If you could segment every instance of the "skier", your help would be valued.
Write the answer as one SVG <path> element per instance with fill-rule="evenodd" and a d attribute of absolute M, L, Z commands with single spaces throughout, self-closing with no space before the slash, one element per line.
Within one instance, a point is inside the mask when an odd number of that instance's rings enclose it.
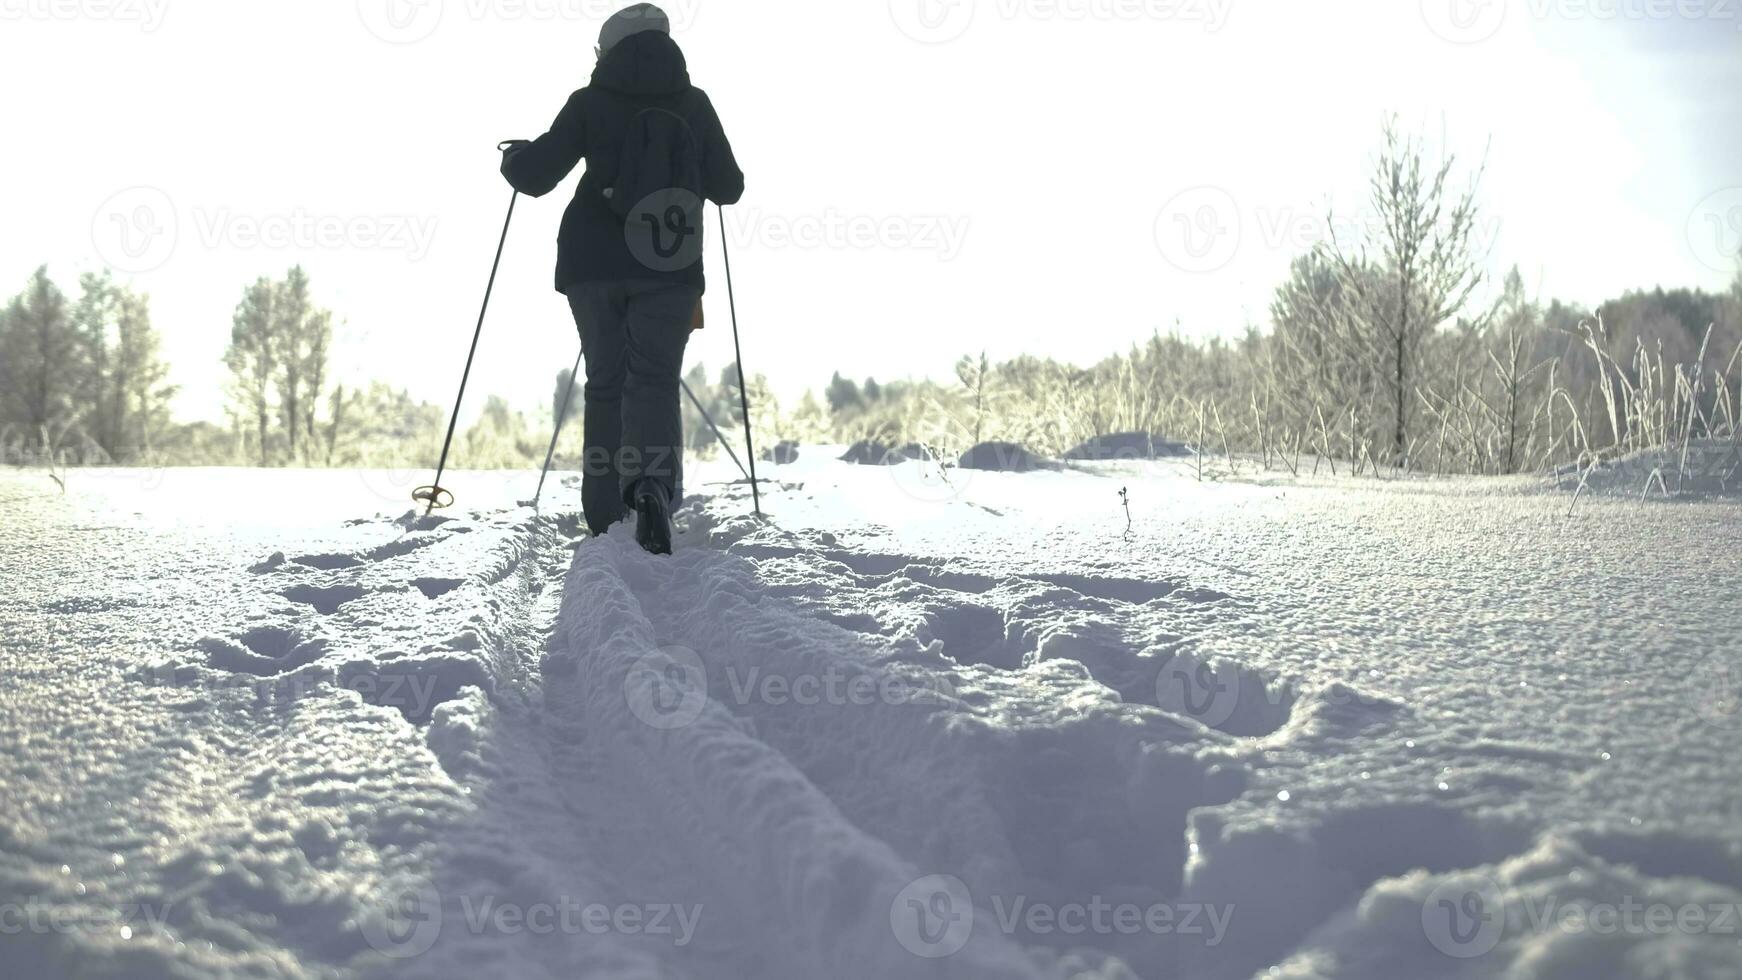
<path fill-rule="evenodd" d="M 512 141 L 504 150 L 501 173 L 516 190 L 535 197 L 549 193 L 584 159 L 588 165 L 559 228 L 556 288 L 567 296 L 582 341 L 585 361 L 583 507 L 590 530 L 597 536 L 636 511 L 638 543 L 651 553 L 670 554 L 672 506 L 681 499 L 683 435 L 678 389 L 689 334 L 701 325 L 703 198 L 728 205 L 739 201 L 745 182 L 708 95 L 691 84 L 684 55 L 670 35 L 670 19 L 654 4 L 640 3 L 613 14 L 601 30 L 590 84 L 572 94 L 547 133 L 533 141 Z"/>

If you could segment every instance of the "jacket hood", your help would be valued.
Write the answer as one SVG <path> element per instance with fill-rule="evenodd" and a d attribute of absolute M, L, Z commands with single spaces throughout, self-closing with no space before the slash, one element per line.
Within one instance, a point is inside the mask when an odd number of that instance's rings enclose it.
<path fill-rule="evenodd" d="M 592 84 L 601 88 L 632 96 L 676 94 L 691 87 L 686 60 L 675 40 L 665 33 L 657 31 L 644 31 L 625 38 L 609 50 L 599 62 L 592 76 Z"/>

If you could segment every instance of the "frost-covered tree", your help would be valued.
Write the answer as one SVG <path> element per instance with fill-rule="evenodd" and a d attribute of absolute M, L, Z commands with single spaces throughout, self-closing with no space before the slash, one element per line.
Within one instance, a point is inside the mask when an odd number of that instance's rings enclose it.
<path fill-rule="evenodd" d="M 1486 352 L 1491 370 L 1489 390 L 1494 393 L 1486 400 L 1501 442 L 1495 451 L 1496 462 L 1503 473 L 1517 473 L 1525 464 L 1525 428 L 1529 420 L 1525 416 L 1537 399 L 1536 378 L 1540 361 L 1535 357 L 1540 320 L 1537 308 L 1526 296 L 1521 275 L 1515 265 L 1507 275 Z"/>
<path fill-rule="evenodd" d="M 856 382 L 842 376 L 836 372 L 825 390 L 825 399 L 831 412 L 838 414 L 864 408 L 864 398 Z"/>
<path fill-rule="evenodd" d="M 407 391 L 394 389 L 378 380 L 363 390 L 348 392 L 340 385 L 329 402 L 326 432 L 327 450 L 331 465 L 386 465 L 401 467 L 434 459 L 439 452 L 447 421 L 447 411 L 443 406 L 414 400 Z"/>
<path fill-rule="evenodd" d="M 312 301 L 309 276 L 300 266 L 291 268 L 282 282 L 263 277 L 247 287 L 234 315 L 231 342 L 224 361 L 232 373 L 230 388 L 234 413 L 248 421 L 255 431 L 260 465 L 269 465 L 280 442 L 291 463 L 310 461 L 322 443 L 318 415 L 327 384 L 332 332 L 332 314 Z"/>
<path fill-rule="evenodd" d="M 1456 157 L 1448 153 L 1437 165 L 1428 165 L 1422 140 L 1401 135 L 1394 119 L 1385 126 L 1382 147 L 1369 179 L 1372 225 L 1360 241 L 1345 241 L 1336 234 L 1337 218 L 1331 215 L 1332 236 L 1322 250 L 1338 276 L 1338 312 L 1368 340 L 1377 354 L 1383 407 L 1390 417 L 1390 455 L 1400 464 L 1408 457 L 1412 405 L 1416 399 L 1422 349 L 1427 338 L 1463 313 L 1473 292 L 1484 280 L 1484 256 L 1478 255 L 1476 194 L 1482 171 L 1479 167 L 1462 189 L 1451 186 Z"/>
<path fill-rule="evenodd" d="M 87 364 L 78 398 L 85 411 L 87 435 L 112 459 L 121 453 L 120 403 L 108 381 L 112 373 L 110 363 L 114 344 L 117 291 L 110 275 L 105 273 L 85 273 L 80 278 L 80 297 L 72 313 L 73 324 L 85 348 Z"/>
<path fill-rule="evenodd" d="M 276 366 L 282 430 L 286 437 L 290 456 L 294 460 L 299 459 L 299 436 L 304 451 L 311 449 L 316 437 L 315 416 L 322 396 L 326 378 L 328 350 L 331 342 L 331 313 L 315 306 L 310 295 L 310 278 L 299 265 L 291 269 L 284 280 L 273 287 L 277 294 L 273 309 L 275 323 L 271 331 L 271 341 L 276 347 L 272 358 Z"/>
<path fill-rule="evenodd" d="M 270 429 L 274 411 L 274 383 L 278 375 L 277 356 L 281 346 L 273 334 L 280 320 L 275 313 L 278 291 L 270 279 L 261 277 L 245 289 L 243 296 L 233 315 L 231 341 L 224 360 L 231 373 L 230 392 L 238 418 L 254 425 L 257 442 L 257 456 L 261 467 L 270 465 Z"/>
<path fill-rule="evenodd" d="M 169 367 L 160 357 L 160 339 L 151 322 L 148 296 L 120 288 L 116 293 L 115 344 L 109 363 L 109 376 L 103 380 L 112 407 L 114 432 L 121 458 L 130 458 L 137 454 L 151 454 L 170 423 L 170 402 L 178 388 L 167 383 Z"/>
<path fill-rule="evenodd" d="M 1346 295 L 1345 276 L 1353 274 L 1370 281 L 1371 288 L 1377 288 L 1376 275 L 1370 267 L 1345 272 L 1320 250 L 1312 251 L 1292 262 L 1289 276 L 1279 288 L 1271 306 L 1273 363 L 1284 400 L 1297 427 L 1309 427 L 1323 415 L 1338 418 L 1357 408 L 1364 414 L 1375 391 L 1381 358 L 1369 332 L 1347 312 L 1352 297 Z"/>
<path fill-rule="evenodd" d="M 116 284 L 108 273 L 88 273 L 81 277 L 81 295 L 72 317 L 85 348 L 85 372 L 79 398 L 85 412 L 85 431 L 110 460 L 125 461 L 153 450 L 169 426 L 169 402 L 177 389 L 167 383 L 168 367 L 160 357 L 160 339 L 151 322 L 148 297 Z"/>
<path fill-rule="evenodd" d="M 0 421 L 17 432 L 23 448 L 34 451 L 53 451 L 71 439 L 85 411 L 79 397 L 88 384 L 87 350 L 74 323 L 64 293 L 53 283 L 45 265 L 33 274 L 23 292 L 8 303 L 0 336 Z"/>
<path fill-rule="evenodd" d="M 458 458 L 465 459 L 466 465 L 477 468 L 499 468 L 531 465 L 542 460 L 543 448 L 532 433 L 524 415 L 512 409 L 503 397 L 489 396 L 480 418 L 462 437 Z"/>

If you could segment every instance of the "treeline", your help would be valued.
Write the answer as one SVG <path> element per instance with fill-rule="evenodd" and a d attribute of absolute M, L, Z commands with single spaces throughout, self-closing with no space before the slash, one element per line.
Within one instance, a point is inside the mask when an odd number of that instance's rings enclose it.
<path fill-rule="evenodd" d="M 1508 474 L 1596 462 L 1643 449 L 1673 449 L 1693 439 L 1736 439 L 1742 432 L 1742 278 L 1724 295 L 1688 290 L 1631 292 L 1592 308 L 1528 301 L 1513 273 L 1497 318 L 1483 326 L 1468 320 L 1431 336 L 1409 365 L 1403 456 L 1394 456 L 1397 432 L 1386 389 L 1351 382 L 1301 354 L 1299 340 L 1276 330 L 1202 342 L 1161 334 L 1088 368 L 1030 356 L 994 363 L 983 355 L 962 359 L 951 382 L 858 383 L 838 376 L 827 386 L 826 404 L 806 396 L 806 410 L 772 419 L 758 411 L 759 438 L 896 447 L 919 443 L 950 459 L 986 441 L 1014 442 L 1054 457 L 1101 435 L 1138 432 L 1203 449 L 1207 453 L 1251 456 L 1264 468 L 1371 472 L 1396 466 L 1429 473 Z"/>
<path fill-rule="evenodd" d="M 39 268 L 21 293 L 0 309 L 0 446 L 31 453 L 72 443 L 79 446 L 88 460 L 113 461 L 152 451 L 163 443 L 171 427 L 168 407 L 176 388 L 166 383 L 167 369 L 159 355 L 159 337 L 151 323 L 148 298 L 117 285 L 106 273 L 81 276 L 77 301 L 71 299 Z"/>
<path fill-rule="evenodd" d="M 31 276 L 23 291 L 0 308 L 0 462 L 57 466 L 101 465 L 432 466 L 448 421 L 445 407 L 413 399 L 407 391 L 378 381 L 353 390 L 331 380 L 333 314 L 312 301 L 310 277 L 298 266 L 278 280 L 262 278 L 245 287 L 234 313 L 229 343 L 221 355 L 230 373 L 226 388 L 228 425 L 176 422 L 169 408 L 175 393 L 151 318 L 149 297 L 115 283 L 107 272 L 81 275 L 77 299 L 70 299 L 43 267 Z M 516 436 L 528 424 L 501 399 L 488 399 L 483 417 L 458 440 L 485 465 L 526 465 L 532 440 Z"/>
<path fill-rule="evenodd" d="M 1458 182 L 1455 158 L 1429 165 L 1421 145 L 1388 126 L 1370 181 L 1369 226 L 1359 240 L 1330 239 L 1297 260 L 1274 296 L 1269 332 L 1250 327 L 1238 339 L 1195 342 L 1159 334 L 1088 369 L 1025 356 L 995 365 L 983 356 L 961 360 L 954 383 L 858 384 L 836 376 L 827 389 L 827 410 L 759 420 L 779 438 L 935 447 L 946 459 L 986 440 L 1008 441 L 1056 455 L 1101 434 L 1140 432 L 1230 455 L 1253 454 L 1268 468 L 1343 463 L 1358 472 L 1397 468 L 1443 473 L 1498 474 L 1590 463 L 1637 450 L 1672 447 L 1708 437 L 1737 439 L 1742 415 L 1742 273 L 1726 294 L 1687 290 L 1631 292 L 1591 309 L 1530 298 L 1516 269 L 1506 276 L 1492 304 L 1472 300 L 1486 284 L 1484 257 L 1475 252 L 1480 171 Z"/>
<path fill-rule="evenodd" d="M 312 301 L 310 278 L 301 267 L 292 267 L 282 279 L 262 277 L 245 287 L 232 315 L 230 338 L 222 359 L 229 372 L 226 394 L 229 422 L 226 448 L 203 462 L 263 466 L 341 466 L 398 467 L 434 464 L 448 417 L 442 405 L 414 400 L 406 390 L 377 380 L 354 390 L 332 380 L 333 313 Z M 506 408 L 493 399 L 484 416 L 465 436 L 472 441 L 486 440 L 501 425 L 497 417 Z"/>
<path fill-rule="evenodd" d="M 414 399 L 406 390 L 378 381 L 352 389 L 332 378 L 334 314 L 313 301 L 311 278 L 298 266 L 279 279 L 263 277 L 245 286 L 232 315 L 229 341 L 221 356 L 228 370 L 225 425 L 175 422 L 169 408 L 175 394 L 151 319 L 149 297 L 116 284 L 107 273 L 82 275 L 77 300 L 70 299 L 43 267 L 34 272 L 23 291 L 0 308 L 0 463 L 61 465 L 224 465 L 401 468 L 434 466 L 446 429 L 449 407 Z M 452 461 L 461 468 L 515 468 L 541 465 L 570 380 L 566 369 L 556 377 L 548 414 L 517 411 L 502 397 L 487 396 L 476 422 L 456 435 Z M 684 412 L 691 449 L 712 453 L 714 438 L 696 403 L 722 428 L 738 430 L 743 426 L 735 371 L 728 369 L 714 380 L 700 364 L 685 377 L 696 402 L 685 399 Z M 577 384 L 558 454 L 559 465 L 576 465 L 581 457 L 584 395 Z M 751 382 L 753 397 L 773 404 L 765 378 Z"/>
<path fill-rule="evenodd" d="M 1014 442 L 1055 456 L 1096 436 L 1136 432 L 1293 470 L 1305 461 L 1358 472 L 1395 468 L 1444 473 L 1499 474 L 1594 462 L 1628 452 L 1742 435 L 1742 274 L 1725 294 L 1682 289 L 1632 292 L 1590 309 L 1530 297 L 1516 269 L 1493 291 L 1477 248 L 1479 169 L 1459 176 L 1454 157 L 1430 164 L 1421 143 L 1387 126 L 1370 178 L 1366 230 L 1353 240 L 1334 236 L 1295 261 L 1271 303 L 1270 329 L 1201 343 L 1159 334 L 1088 368 L 1025 356 L 994 364 L 987 356 L 963 357 L 950 381 L 859 382 L 836 375 L 825 388 L 784 406 L 760 375 L 749 380 L 758 444 L 769 448 L 782 441 L 929 445 L 949 459 L 984 441 Z M 115 284 L 107 274 L 85 274 L 71 302 L 41 268 L 0 312 L 0 448 L 10 460 L 97 464 L 406 467 L 431 465 L 439 453 L 449 410 L 381 382 L 350 390 L 332 379 L 333 314 L 312 301 L 309 276 L 295 267 L 281 279 L 261 278 L 242 289 L 223 362 L 229 367 L 228 425 L 176 424 L 147 298 Z M 539 466 L 570 381 L 566 370 L 556 376 L 548 409 L 530 418 L 499 397 L 487 398 L 477 422 L 457 436 L 451 463 L 465 469 Z M 686 375 L 685 423 L 690 449 L 704 455 L 717 450 L 709 418 L 737 445 L 744 422 L 733 368 L 713 378 L 699 365 Z M 577 385 L 557 459 L 571 469 L 581 455 L 583 397 Z"/>

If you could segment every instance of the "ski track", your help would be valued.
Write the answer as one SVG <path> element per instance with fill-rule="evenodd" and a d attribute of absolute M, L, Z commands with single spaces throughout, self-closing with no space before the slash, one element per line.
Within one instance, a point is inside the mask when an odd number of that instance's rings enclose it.
<path fill-rule="evenodd" d="M 131 671 L 189 735 L 158 735 L 149 750 L 229 757 L 230 770 L 198 777 L 214 786 L 200 839 L 169 838 L 177 770 L 122 781 L 166 810 L 119 833 L 157 861 L 134 878 L 79 871 L 115 897 L 173 896 L 164 929 L 130 944 L 50 936 L 17 948 L 10 969 L 90 975 L 641 977 L 1246 977 L 1301 950 L 1285 975 L 1381 975 L 1397 967 L 1373 937 L 1421 936 L 1422 893 L 1475 868 L 1514 891 L 1580 881 L 1598 899 L 1619 889 L 1670 894 L 1665 878 L 1697 880 L 1694 892 L 1733 899 L 1742 880 L 1742 849 L 1716 841 L 1589 830 L 1557 835 L 1503 802 L 1528 784 L 1499 774 L 1468 791 L 1488 809 L 1387 794 L 1289 819 L 1252 820 L 1254 789 L 1270 770 L 1336 770 L 1328 784 L 1352 777 L 1338 761 L 1425 724 L 1400 699 L 1344 681 L 1316 682 L 1228 654 L 1214 639 L 1267 612 L 1235 576 L 1121 577 L 1104 569 L 1032 566 L 1014 573 L 928 555 L 840 543 L 833 535 L 730 517 L 744 502 L 728 494 L 683 509 L 676 557 L 657 561 L 637 550 L 627 528 L 583 542 L 572 508 L 356 523 L 358 548 L 274 555 L 237 573 L 256 610 L 250 621 L 206 635 L 181 654 Z M 1238 910 L 1237 943 L 1158 933 L 1071 938 L 978 928 L 948 957 L 915 956 L 896 921 L 914 884 L 941 873 L 965 882 L 978 923 L 994 922 L 993 901 L 1229 904 Z M 505 936 L 472 920 L 480 902 L 515 906 L 700 907 L 689 941 L 622 930 Z M 1577 756 L 1481 735 L 1461 749 L 1531 771 L 1579 769 Z M 0 886 L 79 902 L 68 884 L 0 863 Z M 1714 943 L 1674 948 L 1689 975 L 1735 962 Z M 1550 949 L 1542 976 L 1578 976 L 1604 954 Z M 55 850 L 25 828 L 0 828 L 0 851 L 48 856 Z M 58 615 L 115 612 L 135 600 L 111 598 L 46 602 Z M 871 698 L 799 697 L 802 682 L 881 692 Z M 212 744 L 251 728 L 259 738 Z"/>

